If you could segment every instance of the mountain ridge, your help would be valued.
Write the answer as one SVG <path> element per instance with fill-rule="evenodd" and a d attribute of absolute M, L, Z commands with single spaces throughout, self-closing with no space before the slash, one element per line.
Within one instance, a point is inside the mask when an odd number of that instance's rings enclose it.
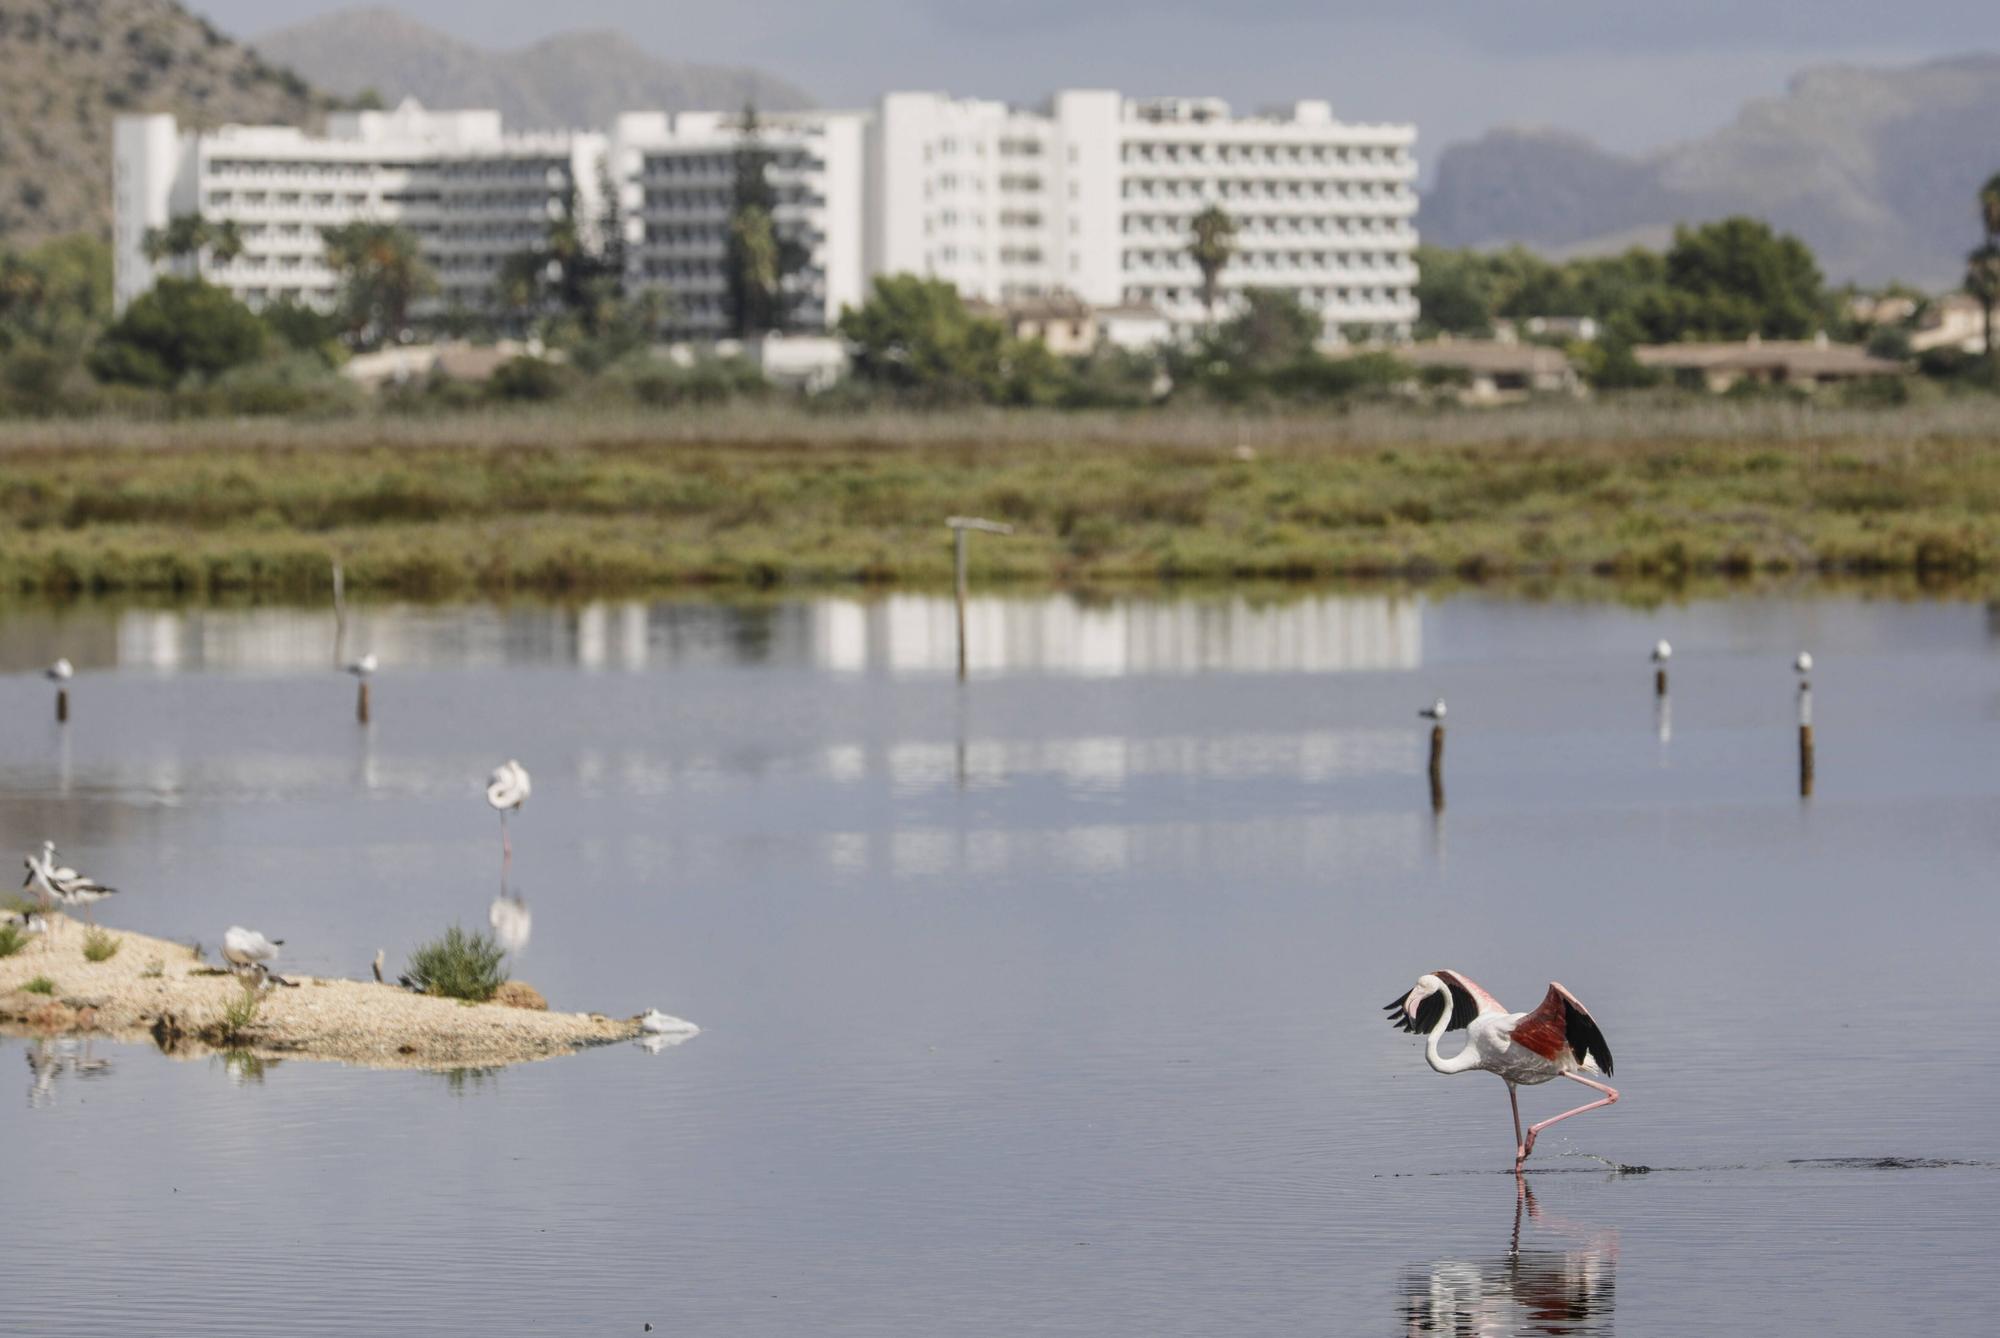
<path fill-rule="evenodd" d="M 69 233 L 110 234 L 112 121 L 122 111 L 172 112 L 189 124 L 213 125 L 231 121 L 314 122 L 329 104 L 295 73 L 275 66 L 171 0 L 0 0 L 0 246 L 23 247 Z"/>
<path fill-rule="evenodd" d="M 1811 244 L 1830 280 L 1876 282 L 1898 278 L 1935 285 L 1955 285 L 1977 233 L 1973 194 L 2000 165 L 2000 142 L 1990 129 L 2000 122 L 2000 54 L 1978 53 L 1888 68 L 1847 64 L 1811 67 L 1795 75 L 1782 95 L 1747 102 L 1730 123 L 1708 135 L 1643 154 L 1619 154 L 1573 132 L 1506 126 L 1444 149 L 1418 219 L 1427 240 L 1440 245 L 1488 247 L 1515 243 L 1572 254 L 1613 247 L 1620 236 L 1661 234 L 1673 225 L 1740 213 L 1761 217 Z"/>
<path fill-rule="evenodd" d="M 612 29 L 585 29 L 559 33 L 515 49 L 487 48 L 435 29 L 390 7 L 364 6 L 344 9 L 258 36 L 254 46 L 333 92 L 350 98 L 372 90 L 392 104 L 409 95 L 432 107 L 497 107 L 508 127 L 522 130 L 599 128 L 623 110 L 733 109 L 749 101 L 770 110 L 794 110 L 814 105 L 806 92 L 759 69 L 663 60 Z"/>

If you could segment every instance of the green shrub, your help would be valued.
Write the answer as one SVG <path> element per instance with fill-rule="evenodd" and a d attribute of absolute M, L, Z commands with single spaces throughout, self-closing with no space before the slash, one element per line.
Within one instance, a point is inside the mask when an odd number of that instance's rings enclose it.
<path fill-rule="evenodd" d="M 0 958 L 10 957 L 26 946 L 28 938 L 16 924 L 10 922 L 5 924 L 0 924 Z"/>
<path fill-rule="evenodd" d="M 488 397 L 504 401 L 544 401 L 556 399 L 566 392 L 569 380 L 563 368 L 537 357 L 518 356 L 508 360 L 495 369 L 487 387 Z"/>
<path fill-rule="evenodd" d="M 105 961 L 116 955 L 122 945 L 122 941 L 100 928 L 92 927 L 87 931 L 84 942 L 83 954 L 87 961 L 97 963 Z"/>
<path fill-rule="evenodd" d="M 469 934 L 456 924 L 440 939 L 420 946 L 411 956 L 407 980 L 422 993 L 474 1002 L 488 1001 L 508 977 L 500 963 L 505 952 L 490 935 L 482 931 Z"/>
<path fill-rule="evenodd" d="M 238 997 L 226 1005 L 219 1021 L 210 1028 L 208 1039 L 219 1044 L 241 1039 L 255 1021 L 260 1011 L 262 999 L 258 977 L 251 975 L 240 978 L 242 987 Z"/>
<path fill-rule="evenodd" d="M 48 996 L 53 996 L 56 988 L 54 982 L 45 976 L 38 976 L 26 982 L 21 988 L 24 992 Z"/>

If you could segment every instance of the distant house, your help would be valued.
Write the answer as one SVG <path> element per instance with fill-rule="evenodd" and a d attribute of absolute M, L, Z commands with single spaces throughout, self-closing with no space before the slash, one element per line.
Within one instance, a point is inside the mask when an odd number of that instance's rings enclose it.
<path fill-rule="evenodd" d="M 1918 317 L 1910 338 L 1910 349 L 1919 353 L 1941 348 L 1955 348 L 1967 353 L 1984 352 L 1984 312 L 1980 303 L 1966 293 L 1952 293 L 1930 302 Z"/>
<path fill-rule="evenodd" d="M 1052 352 L 1062 356 L 1079 356 L 1089 353 L 1097 345 L 1099 330 L 1096 314 L 1088 304 L 1068 294 L 1022 299 L 1001 304 L 976 300 L 966 303 L 968 310 L 978 317 L 999 321 L 1015 339 L 1040 341 Z"/>
<path fill-rule="evenodd" d="M 1138 303 L 1098 308 L 1096 314 L 1100 337 L 1105 344 L 1130 351 L 1143 352 L 1170 343 L 1174 336 L 1172 324 L 1164 312 L 1149 304 Z"/>
<path fill-rule="evenodd" d="M 1822 335 L 1811 341 L 1762 340 L 1754 336 L 1747 341 L 1723 343 L 1683 343 L 1635 347 L 1634 356 L 1639 363 L 1716 394 L 1742 383 L 1812 389 L 1825 385 L 1899 375 L 1906 369 L 1898 362 L 1873 356 L 1857 346 L 1831 343 Z"/>
<path fill-rule="evenodd" d="M 1583 394 L 1584 386 L 1569 358 L 1560 350 L 1545 345 L 1471 340 L 1439 340 L 1398 349 L 1394 356 L 1422 372 L 1444 373 L 1462 380 L 1458 398 L 1464 403 L 1501 403 L 1538 394 Z"/>
<path fill-rule="evenodd" d="M 488 346 L 462 342 L 422 345 L 391 345 L 375 352 L 356 355 L 341 366 L 341 374 L 370 390 L 432 378 L 479 383 L 489 380 L 501 365 L 517 357 L 544 357 L 557 363 L 565 359 L 560 351 L 545 351 L 538 341 L 502 340 Z"/>

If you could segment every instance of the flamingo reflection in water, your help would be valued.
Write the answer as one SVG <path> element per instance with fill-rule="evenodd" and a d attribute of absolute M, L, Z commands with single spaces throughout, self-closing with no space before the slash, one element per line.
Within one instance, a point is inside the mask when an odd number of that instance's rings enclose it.
<path fill-rule="evenodd" d="M 1513 1232 L 1507 1254 L 1485 1259 L 1443 1259 L 1406 1273 L 1402 1289 L 1402 1332 L 1407 1335 L 1444 1334 L 1497 1338 L 1514 1334 L 1591 1335 L 1612 1333 L 1618 1238 L 1616 1229 L 1582 1227 L 1543 1215 L 1525 1178 L 1517 1178 Z M 1521 1236 L 1524 1213 L 1533 1230 L 1525 1247 Z"/>

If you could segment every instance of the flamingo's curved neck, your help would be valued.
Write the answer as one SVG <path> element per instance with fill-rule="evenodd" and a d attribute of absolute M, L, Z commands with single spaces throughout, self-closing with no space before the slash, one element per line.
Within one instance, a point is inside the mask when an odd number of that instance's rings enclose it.
<path fill-rule="evenodd" d="M 1435 1071 L 1446 1075 L 1472 1070 L 1478 1066 L 1479 1057 L 1469 1038 L 1467 1044 L 1456 1054 L 1448 1058 L 1441 1055 L 1439 1047 L 1440 1040 L 1449 1027 L 1453 1001 L 1447 996 L 1447 1005 L 1428 1034 L 1425 1054 L 1428 1064 Z"/>

